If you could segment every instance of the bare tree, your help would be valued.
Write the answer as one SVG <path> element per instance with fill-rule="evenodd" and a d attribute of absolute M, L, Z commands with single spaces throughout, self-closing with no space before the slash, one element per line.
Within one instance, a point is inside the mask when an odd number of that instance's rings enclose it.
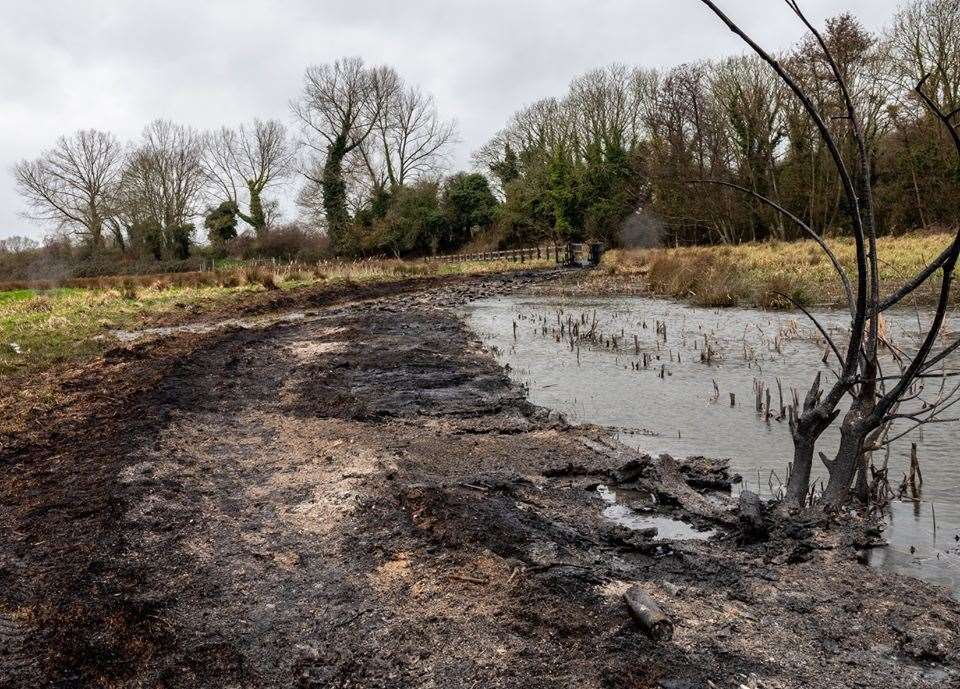
<path fill-rule="evenodd" d="M 333 63 L 308 67 L 305 73 L 304 89 L 300 99 L 290 105 L 301 126 L 302 143 L 310 153 L 312 160 L 303 166 L 302 173 L 320 189 L 328 232 L 335 248 L 343 248 L 350 220 L 347 202 L 347 190 L 343 172 L 345 159 L 370 136 L 379 121 L 385 98 L 392 82 L 387 77 L 389 70 L 367 67 L 361 58 L 346 58 Z"/>
<path fill-rule="evenodd" d="M 738 179 L 752 190 L 780 201 L 777 164 L 784 135 L 782 101 L 785 95 L 779 81 L 755 55 L 725 59 L 714 68 L 711 80 L 714 108 L 723 115 L 722 133 L 726 140 L 720 150 L 730 156 L 731 168 Z M 781 240 L 786 238 L 786 231 L 781 214 L 772 213 L 772 222 L 756 204 L 751 204 L 749 208 L 751 239 L 763 239 L 772 235 Z"/>
<path fill-rule="evenodd" d="M 118 202 L 122 210 L 122 222 L 134 236 L 147 232 L 148 237 L 141 236 L 155 254 L 170 253 L 183 257 L 187 253 L 192 231 L 191 221 L 197 216 L 202 193 L 207 180 L 202 163 L 203 145 L 202 137 L 193 129 L 164 120 L 158 120 L 145 127 L 140 143 L 130 152 L 124 172 Z"/>
<path fill-rule="evenodd" d="M 802 405 L 796 399 L 789 413 L 795 451 L 787 492 L 787 502 L 802 505 L 807 499 L 815 445 L 822 432 L 840 415 L 839 403 L 849 394 L 852 402 L 840 425 L 841 442 L 834 460 L 820 454 L 831 476 L 822 501 L 829 508 L 835 508 L 847 501 L 855 478 L 859 475 L 857 491 L 866 495 L 866 462 L 870 451 L 888 437 L 890 424 L 904 417 L 918 424 L 938 420 L 942 411 L 957 402 L 960 386 L 923 405 L 920 412 L 902 414 L 897 410 L 920 397 L 914 387 L 960 345 L 959 340 L 936 355 L 932 354 L 946 314 L 955 266 L 960 252 L 960 232 L 937 259 L 888 298 L 881 297 L 876 237 L 877 227 L 872 189 L 870 140 L 844 74 L 822 34 L 808 21 L 795 0 L 785 1 L 814 38 L 831 73 L 842 112 L 854 145 L 854 169 L 851 173 L 835 135 L 828 126 L 825 116 L 784 66 L 765 51 L 710 0 L 701 0 L 769 65 L 799 101 L 824 142 L 841 182 L 856 244 L 856 289 L 851 289 L 845 272 L 824 241 L 819 242 L 837 269 L 849 295 L 851 318 L 850 338 L 846 350 L 842 352 L 825 328 L 807 311 L 796 305 L 813 320 L 837 361 L 836 381 L 828 387 L 822 387 L 822 374 L 818 374 Z M 899 376 L 884 377 L 878 353 L 885 345 L 879 328 L 883 311 L 900 302 L 939 271 L 942 275 L 940 297 L 934 316 L 917 352 L 911 357 L 896 351 L 896 361 L 901 362 Z M 916 92 L 949 131 L 960 156 L 960 138 L 950 119 L 958 113 L 945 114 L 923 91 L 923 79 Z M 770 199 L 753 194 L 800 225 L 816 238 L 814 230 Z"/>
<path fill-rule="evenodd" d="M 887 115 L 892 96 L 886 53 L 879 45 L 875 36 L 868 31 L 849 13 L 827 19 L 822 36 L 808 34 L 787 57 L 787 68 L 811 99 L 820 112 L 829 115 L 848 111 L 847 98 L 859 117 L 859 129 L 866 149 L 873 154 L 890 121 Z M 826 228 L 844 224 L 848 216 L 843 207 L 842 183 L 827 149 L 802 110 L 794 107 L 792 120 L 793 134 L 791 142 L 793 184 L 787 182 L 786 187 L 800 193 L 789 200 L 808 204 L 808 210 L 803 216 L 810 222 Z M 844 158 L 851 161 L 856 159 L 860 145 L 846 116 L 830 116 L 826 122 Z M 799 175 L 810 176 L 812 190 L 803 190 L 796 182 Z M 837 87 L 837 73 L 843 80 L 844 86 L 842 90 Z"/>
<path fill-rule="evenodd" d="M 436 175 L 441 167 L 448 149 L 457 136 L 454 122 L 444 121 L 440 118 L 433 96 L 422 92 L 418 87 L 405 85 L 392 70 L 385 70 L 382 79 L 385 97 L 375 128 L 375 135 L 368 138 L 356 150 L 359 158 L 370 177 L 372 187 L 379 190 L 387 186 L 395 189 L 409 182 Z"/>
<path fill-rule="evenodd" d="M 29 206 L 28 217 L 50 223 L 83 237 L 95 251 L 103 246 L 103 231 L 105 220 L 111 213 L 109 199 L 120 177 L 123 161 L 123 148 L 112 134 L 91 129 L 79 131 L 68 137 L 61 137 L 52 148 L 33 161 L 23 160 L 16 165 L 14 173 L 18 190 Z M 123 237 L 121 233 L 117 238 L 122 247 Z"/>
<path fill-rule="evenodd" d="M 217 202 L 229 201 L 236 205 L 238 215 L 259 234 L 263 233 L 268 225 L 267 212 L 262 195 L 270 186 L 280 182 L 290 174 L 294 167 L 294 152 L 288 138 L 285 126 L 277 120 L 262 121 L 257 118 L 251 127 L 241 125 L 236 129 L 224 127 L 205 136 L 202 159 L 204 170 L 212 186 Z M 244 192 L 247 196 L 247 212 L 243 211 L 240 204 Z"/>
<path fill-rule="evenodd" d="M 636 87 L 638 80 L 637 71 L 622 64 L 615 64 L 591 71 L 574 80 L 570 88 L 568 103 L 574 113 L 580 138 L 584 141 L 597 141 L 608 147 L 616 146 L 626 149 L 633 148 L 639 140 L 641 132 L 638 127 L 640 120 L 639 115 L 641 104 L 640 93 Z"/>
<path fill-rule="evenodd" d="M 11 253 L 16 254 L 32 252 L 40 248 L 40 242 L 31 238 L 15 235 L 4 239 L 0 239 L 0 254 L 5 253 Z"/>
<path fill-rule="evenodd" d="M 555 98 L 548 98 L 536 101 L 514 114 L 506 127 L 500 131 L 488 142 L 472 154 L 473 161 L 478 168 L 487 170 L 492 174 L 495 192 L 503 197 L 505 193 L 505 184 L 519 173 L 517 166 L 521 159 L 529 162 L 535 159 L 543 163 L 561 149 L 570 152 L 579 153 L 581 147 L 577 141 L 577 131 L 579 124 L 573 104 L 568 100 L 562 101 Z"/>
<path fill-rule="evenodd" d="M 887 35 L 887 43 L 895 72 L 903 88 L 908 88 L 925 78 L 927 96 L 944 112 L 950 112 L 960 106 L 960 2 L 956 0 L 911 0 L 899 10 Z"/>
<path fill-rule="evenodd" d="M 871 299 L 870 338 L 867 344 L 873 344 L 864 357 L 862 378 L 853 397 L 854 401 L 841 426 L 841 445 L 834 460 L 823 459 L 831 476 L 824 497 L 827 505 L 836 507 L 846 500 L 855 476 L 857 497 L 864 499 L 868 496 L 867 462 L 871 452 L 890 442 L 894 424 L 906 421 L 911 425 L 908 431 L 896 434 L 896 439 L 924 424 L 958 421 L 943 414 L 960 402 L 960 385 L 951 385 L 946 381 L 956 375 L 945 368 L 945 359 L 960 347 L 959 338 L 938 352 L 934 351 L 940 338 L 949 305 L 957 261 L 960 256 L 960 228 L 952 241 L 935 260 L 889 297 Z M 882 313 L 900 302 L 940 272 L 939 296 L 933 316 L 916 352 L 911 356 L 891 348 L 900 372 L 886 377 L 878 364 L 875 340 L 883 343 L 876 331 Z M 947 131 L 960 162 L 960 133 L 953 122 L 960 109 L 946 114 L 924 89 L 931 76 L 927 74 L 918 83 L 914 91 Z M 932 399 L 927 392 L 926 384 L 931 378 L 938 382 Z"/>
<path fill-rule="evenodd" d="M 724 177 L 734 170 L 734 139 L 730 134 L 730 113 L 726 103 L 712 90 L 716 80 L 711 77 L 711 64 L 697 63 L 674 68 L 655 81 L 648 84 L 650 102 L 642 108 L 646 125 L 652 134 L 647 165 L 656 185 L 655 204 L 667 223 L 668 230 L 677 242 L 682 238 L 692 238 L 699 241 L 710 240 L 730 243 L 756 238 L 756 222 L 750 222 L 750 234 L 744 236 L 741 230 L 726 218 L 743 210 L 730 203 L 724 195 L 698 195 L 693 199 L 683 182 L 691 178 Z M 702 232 L 705 224 L 709 235 Z M 704 222 L 712 217 L 713 223 Z"/>

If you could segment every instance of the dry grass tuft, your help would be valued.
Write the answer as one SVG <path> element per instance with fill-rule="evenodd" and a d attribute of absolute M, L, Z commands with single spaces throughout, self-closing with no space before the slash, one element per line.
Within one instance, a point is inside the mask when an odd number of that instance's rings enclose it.
<path fill-rule="evenodd" d="M 235 270 L 219 270 L 215 271 L 217 283 L 220 286 L 230 288 L 242 287 L 247 284 L 246 276 L 244 271 L 233 269 Z"/>
<path fill-rule="evenodd" d="M 285 274 L 284 278 L 284 282 L 301 283 L 308 283 L 314 281 L 314 273 L 304 269 L 294 269 Z"/>
<path fill-rule="evenodd" d="M 714 255 L 703 252 L 685 256 L 669 251 L 658 251 L 649 256 L 647 273 L 650 287 L 657 294 L 690 300 L 697 305 L 712 307 L 727 307 L 736 305 L 748 294 L 748 287 L 741 277 L 740 268 L 722 253 Z"/>
<path fill-rule="evenodd" d="M 254 266 L 248 266 L 243 269 L 243 277 L 247 284 L 259 285 L 269 290 L 279 289 L 274 271 L 265 267 L 253 265 Z"/>
<path fill-rule="evenodd" d="M 793 310 L 797 305 L 805 307 L 811 304 L 812 300 L 806 286 L 797 278 L 782 274 L 774 274 L 762 279 L 754 290 L 753 303 L 763 308 L 778 310 Z"/>
<path fill-rule="evenodd" d="M 51 299 L 45 295 L 40 294 L 24 301 L 23 308 L 26 312 L 36 313 L 50 313 L 53 309 L 53 303 Z"/>
<path fill-rule="evenodd" d="M 123 280 L 121 284 L 121 293 L 124 298 L 130 300 L 136 300 L 138 295 L 138 288 L 137 283 L 133 280 L 128 278 Z"/>
<path fill-rule="evenodd" d="M 792 301 L 804 306 L 819 304 L 841 305 L 843 301 L 842 288 L 829 259 L 813 241 L 744 244 L 736 246 L 692 247 L 671 249 L 610 251 L 604 257 L 601 269 L 587 286 L 605 294 L 616 288 L 629 289 L 631 282 L 646 283 L 648 290 L 659 295 L 688 300 L 704 306 L 750 305 L 775 309 L 793 309 Z M 934 259 L 952 239 L 952 233 L 913 233 L 897 237 L 882 237 L 878 241 L 882 287 L 888 294 Z M 828 239 L 829 245 L 852 279 L 855 266 L 855 248 L 851 238 Z M 930 303 L 936 296 L 940 283 L 935 279 L 916 292 L 918 303 Z"/>

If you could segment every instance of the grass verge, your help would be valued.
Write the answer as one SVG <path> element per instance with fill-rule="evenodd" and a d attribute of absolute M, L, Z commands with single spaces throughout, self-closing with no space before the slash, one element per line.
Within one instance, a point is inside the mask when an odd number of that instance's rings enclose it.
<path fill-rule="evenodd" d="M 522 264 L 507 261 L 491 262 L 444 263 L 381 260 L 350 263 L 330 263 L 283 267 L 248 266 L 200 273 L 178 273 L 163 275 L 92 278 L 87 285 L 44 289 L 29 285 L 15 285 L 16 289 L 0 290 L 0 380 L 15 374 L 28 373 L 102 352 L 116 343 L 108 330 L 144 327 L 170 314 L 186 312 L 199 320 L 203 315 L 234 302 L 246 300 L 266 291 L 286 291 L 351 283 L 358 284 L 389 283 L 416 277 L 477 274 L 517 270 Z M 525 268 L 542 268 L 552 264 L 546 261 L 522 263 Z"/>

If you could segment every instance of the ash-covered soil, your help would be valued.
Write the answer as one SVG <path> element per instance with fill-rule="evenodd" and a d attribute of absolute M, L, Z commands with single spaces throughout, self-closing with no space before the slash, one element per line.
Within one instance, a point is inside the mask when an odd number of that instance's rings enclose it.
<path fill-rule="evenodd" d="M 856 561 L 858 531 L 847 525 L 775 523 L 769 541 L 739 546 L 732 506 L 689 488 L 669 461 L 637 456 L 595 428 L 570 428 L 558 415 L 533 407 L 455 316 L 455 307 L 472 298 L 523 287 L 541 276 L 521 275 L 420 285 L 415 292 L 317 307 L 302 320 L 258 329 L 188 335 L 126 347 L 62 379 L 58 407 L 26 413 L 19 432 L 8 431 L 0 458 L 0 687 L 617 687 L 960 687 L 960 605 L 936 588 L 869 569 Z M 655 493 L 657 509 L 719 531 L 710 541 L 671 542 L 624 529 L 603 518 L 597 484 L 609 485 L 641 502 Z M 676 621 L 674 640 L 656 645 L 629 619 L 621 594 L 637 583 Z"/>

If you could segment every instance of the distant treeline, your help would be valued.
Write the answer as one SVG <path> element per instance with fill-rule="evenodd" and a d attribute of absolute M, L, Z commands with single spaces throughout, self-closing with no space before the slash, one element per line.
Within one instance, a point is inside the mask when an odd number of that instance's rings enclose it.
<path fill-rule="evenodd" d="M 757 193 L 789 209 L 821 232 L 843 233 L 847 228 L 840 185 L 824 144 L 794 96 L 758 57 L 741 57 L 687 64 L 662 72 L 617 65 L 590 72 L 574 80 L 566 97 L 541 100 L 515 114 L 510 123 L 475 155 L 477 164 L 491 175 L 506 200 L 498 216 L 503 233 L 519 241 L 552 234 L 613 236 L 621 219 L 640 206 L 656 214 L 664 222 L 669 243 L 709 243 L 796 238 L 800 234 L 781 215 L 743 190 Z M 912 93 L 918 82 L 929 73 L 925 89 L 948 114 L 960 107 L 960 2 L 956 0 L 922 0 L 902 6 L 886 30 L 874 36 L 847 13 L 829 20 L 824 33 L 863 118 L 871 154 L 880 225 L 887 234 L 957 221 L 960 216 L 960 176 L 953 148 L 943 128 Z M 853 145 L 841 98 L 820 46 L 811 36 L 780 56 L 780 61 L 813 98 L 851 161 Z M 742 190 L 704 183 L 727 182 Z"/>
<path fill-rule="evenodd" d="M 295 133 L 276 119 L 204 132 L 163 120 L 149 124 L 138 141 L 122 144 L 111 133 L 88 129 L 63 137 L 34 160 L 23 160 L 15 168 L 16 184 L 33 217 L 55 232 L 44 255 L 63 255 L 66 242 L 75 261 L 111 262 L 182 261 L 199 252 L 215 255 L 413 255 L 455 251 L 470 243 L 479 248 L 595 238 L 616 246 L 628 224 L 632 242 L 661 223 L 668 243 L 726 243 L 799 237 L 796 229 L 758 196 L 787 208 L 820 232 L 843 234 L 847 221 L 837 174 L 821 138 L 795 98 L 758 58 L 741 56 L 686 65 L 660 72 L 614 64 L 574 78 L 566 96 L 539 101 L 515 114 L 507 126 L 473 156 L 479 172 L 448 173 L 448 159 L 457 129 L 440 116 L 433 97 L 406 83 L 394 69 L 349 58 L 306 68 L 302 92 L 291 107 Z M 946 113 L 960 108 L 960 0 L 917 0 L 900 8 L 887 29 L 874 36 L 848 14 L 829 19 L 824 33 L 862 117 L 869 146 L 880 227 L 890 233 L 956 222 L 960 214 L 960 173 L 943 130 L 911 91 L 929 73 L 925 89 Z M 835 81 L 815 39 L 807 38 L 780 56 L 782 63 L 811 96 L 848 156 L 853 142 Z M 299 185 L 297 225 L 281 225 L 277 196 L 281 185 Z M 22 251 L 7 244 L 0 270 Z"/>
<path fill-rule="evenodd" d="M 161 119 L 146 126 L 139 140 L 123 144 L 111 133 L 90 129 L 62 137 L 36 159 L 19 161 L 14 170 L 17 187 L 29 210 L 27 214 L 53 231 L 43 245 L 19 237 L 0 245 L 0 270 L 46 272 L 98 272 L 110 264 L 121 270 L 147 262 L 187 261 L 191 256 L 261 256 L 311 260 L 335 253 L 346 255 L 406 255 L 455 250 L 493 223 L 497 202 L 484 175 L 476 173 L 446 174 L 447 155 L 456 135 L 453 123 L 441 120 L 432 97 L 405 83 L 391 67 L 368 67 L 357 57 L 306 69 L 303 94 L 291 106 L 298 132 L 294 133 L 276 119 L 205 132 Z M 300 184 L 298 223 L 282 225 L 276 196 L 281 186 Z"/>

